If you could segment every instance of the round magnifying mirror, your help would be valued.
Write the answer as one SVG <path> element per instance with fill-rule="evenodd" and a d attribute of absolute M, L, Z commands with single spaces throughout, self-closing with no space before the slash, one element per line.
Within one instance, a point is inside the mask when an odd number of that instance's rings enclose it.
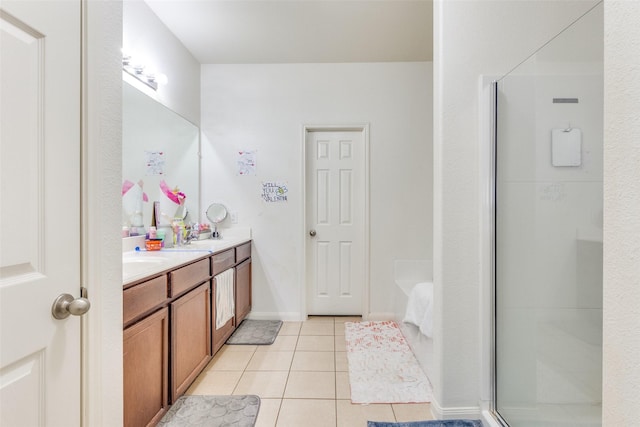
<path fill-rule="evenodd" d="M 208 208 L 206 212 L 206 216 L 213 225 L 213 228 L 211 238 L 215 239 L 219 239 L 220 235 L 217 229 L 217 224 L 221 222 L 225 219 L 227 215 L 227 211 L 224 205 L 217 203 L 212 203 Z"/>

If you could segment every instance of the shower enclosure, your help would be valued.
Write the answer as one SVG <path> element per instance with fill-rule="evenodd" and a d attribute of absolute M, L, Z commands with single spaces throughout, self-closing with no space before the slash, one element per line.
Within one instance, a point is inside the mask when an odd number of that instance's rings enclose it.
<path fill-rule="evenodd" d="M 603 7 L 600 3 L 495 84 L 495 249 L 494 253 L 495 303 L 495 355 L 494 412 L 501 421 L 511 426 L 601 426 L 602 362 L 602 261 L 603 181 Z"/>

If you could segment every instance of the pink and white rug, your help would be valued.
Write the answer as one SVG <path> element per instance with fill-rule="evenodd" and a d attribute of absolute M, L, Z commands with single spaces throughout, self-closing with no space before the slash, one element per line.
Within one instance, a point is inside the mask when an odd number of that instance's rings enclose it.
<path fill-rule="evenodd" d="M 428 379 L 422 370 L 396 323 L 392 321 L 371 321 L 354 323 L 349 322 L 345 324 L 345 334 L 351 391 L 351 403 L 412 403 L 431 402 L 432 388 Z"/>

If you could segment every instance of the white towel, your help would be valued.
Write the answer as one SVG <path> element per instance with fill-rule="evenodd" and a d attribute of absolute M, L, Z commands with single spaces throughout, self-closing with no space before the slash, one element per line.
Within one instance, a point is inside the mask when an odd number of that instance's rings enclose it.
<path fill-rule="evenodd" d="M 219 274 L 214 277 L 216 289 L 215 295 L 216 299 L 215 309 L 216 311 L 216 330 L 219 329 L 227 323 L 235 314 L 234 291 L 234 269 L 231 268 Z"/>
<path fill-rule="evenodd" d="M 405 315 L 404 322 L 411 323 L 419 327 L 420 332 L 427 337 L 432 337 L 433 327 L 433 283 L 429 282 L 422 282 L 415 285 L 410 292 Z"/>

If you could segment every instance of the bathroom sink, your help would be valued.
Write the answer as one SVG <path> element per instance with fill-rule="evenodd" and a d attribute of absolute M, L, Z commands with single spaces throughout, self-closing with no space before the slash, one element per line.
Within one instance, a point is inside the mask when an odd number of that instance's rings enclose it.
<path fill-rule="evenodd" d="M 159 256 L 146 256 L 146 253 L 133 253 L 131 254 L 123 255 L 122 262 L 122 267 L 123 277 L 128 277 L 161 269 L 161 266 L 167 262 L 166 258 Z"/>
<path fill-rule="evenodd" d="M 158 264 L 162 263 L 166 261 L 166 259 L 162 257 L 147 256 L 125 255 L 123 258 L 123 264 Z"/>

